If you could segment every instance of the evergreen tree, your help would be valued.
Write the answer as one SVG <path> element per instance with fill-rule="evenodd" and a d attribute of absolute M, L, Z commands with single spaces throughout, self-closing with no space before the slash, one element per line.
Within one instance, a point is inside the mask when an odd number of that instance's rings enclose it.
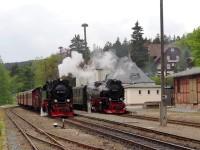
<path fill-rule="evenodd" d="M 116 56 L 121 57 L 122 57 L 123 53 L 123 51 L 121 43 L 119 37 L 118 37 L 115 43 L 114 43 L 112 47 L 115 51 Z"/>
<path fill-rule="evenodd" d="M 84 40 L 80 38 L 80 35 L 75 35 L 73 39 L 71 41 L 71 45 L 69 46 L 71 50 L 72 51 L 76 51 L 80 53 L 82 53 L 85 49 L 85 45 Z"/>
<path fill-rule="evenodd" d="M 161 43 L 160 39 L 160 35 L 158 33 L 155 38 L 155 40 L 154 38 L 152 43 L 155 44 L 160 44 Z"/>
<path fill-rule="evenodd" d="M 72 44 L 69 46 L 71 50 L 72 51 L 76 51 L 82 54 L 84 60 L 86 64 L 87 64 L 90 59 L 90 51 L 88 47 L 85 48 L 85 44 L 84 40 L 80 38 L 80 35 L 75 35 L 75 36 L 71 41 Z"/>
<path fill-rule="evenodd" d="M 169 44 L 176 41 L 176 37 L 175 34 L 173 38 L 169 35 L 170 36 L 164 35 L 164 36 L 164 42 L 165 44 Z M 160 44 L 161 43 L 160 34 L 157 34 L 155 38 L 153 39 L 152 43 L 155 44 Z"/>
<path fill-rule="evenodd" d="M 106 42 L 106 43 L 103 49 L 104 53 L 106 51 L 110 51 L 108 50 L 112 49 L 112 43 L 110 42 Z"/>
<path fill-rule="evenodd" d="M 143 38 L 143 28 L 141 26 L 140 27 L 138 22 L 136 22 L 134 27 L 132 28 L 133 30 L 131 42 L 131 51 L 130 53 L 132 61 L 134 61 L 137 65 L 139 67 L 142 69 L 144 69 L 145 65 L 148 60 L 148 52 L 147 48 L 144 47 L 144 42 L 145 42 Z"/>
<path fill-rule="evenodd" d="M 129 55 L 130 45 L 126 38 L 125 38 L 122 44 L 122 50 L 123 48 L 122 52 L 123 52 L 121 56 L 124 57 L 124 56 L 128 56 Z"/>

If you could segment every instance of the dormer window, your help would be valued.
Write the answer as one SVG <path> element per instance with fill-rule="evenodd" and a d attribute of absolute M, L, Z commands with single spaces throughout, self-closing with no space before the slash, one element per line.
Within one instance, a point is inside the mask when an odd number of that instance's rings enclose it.
<path fill-rule="evenodd" d="M 171 48 L 171 52 L 174 52 L 174 48 Z"/>

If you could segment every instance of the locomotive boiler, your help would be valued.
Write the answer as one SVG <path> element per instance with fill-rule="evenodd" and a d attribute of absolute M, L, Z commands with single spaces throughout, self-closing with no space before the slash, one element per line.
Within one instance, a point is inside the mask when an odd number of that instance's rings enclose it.
<path fill-rule="evenodd" d="M 20 92 L 17 96 L 17 100 L 19 105 L 32 109 L 34 109 L 42 112 L 52 117 L 64 117 L 73 116 L 73 112 L 72 93 L 72 88 L 69 84 L 67 80 L 66 80 L 56 79 L 58 80 L 47 81 L 45 85 L 43 87 L 39 87 L 28 91 Z"/>
<path fill-rule="evenodd" d="M 87 110 L 87 103 L 90 102 L 91 104 L 91 110 L 97 112 L 112 113 L 116 113 L 121 114 L 126 112 L 125 108 L 124 99 L 124 89 L 120 80 L 110 79 L 106 81 L 98 81 L 84 86 L 76 87 L 73 90 L 73 103 L 75 108 L 80 109 Z"/>

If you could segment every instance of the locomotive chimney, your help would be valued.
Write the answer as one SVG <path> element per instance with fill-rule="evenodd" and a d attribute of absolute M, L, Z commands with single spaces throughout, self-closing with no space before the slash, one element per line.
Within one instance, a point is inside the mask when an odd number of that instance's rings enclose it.
<path fill-rule="evenodd" d="M 95 77 L 96 75 L 95 79 L 96 77 L 96 81 L 102 81 L 103 79 L 103 73 L 102 75 L 103 69 L 99 68 L 96 68 L 96 72 Z"/>

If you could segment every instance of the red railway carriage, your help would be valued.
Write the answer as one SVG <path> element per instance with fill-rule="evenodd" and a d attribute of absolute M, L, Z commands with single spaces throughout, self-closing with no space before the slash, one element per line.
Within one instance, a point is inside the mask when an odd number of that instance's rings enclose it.
<path fill-rule="evenodd" d="M 59 79 L 57 80 L 49 81 L 43 86 L 45 87 L 40 87 L 27 91 L 21 92 L 17 94 L 17 101 L 19 105 L 39 111 L 41 110 L 43 112 L 47 113 L 49 116 L 54 117 L 64 117 L 73 116 L 72 97 L 72 88 L 69 86 L 67 80 L 63 81 Z"/>
<path fill-rule="evenodd" d="M 35 110 L 39 109 L 38 110 L 40 109 L 41 101 L 41 96 L 40 89 L 42 88 L 37 88 L 27 91 L 21 92 L 17 94 L 17 101 L 18 105 L 20 105 L 30 107 L 35 109 Z"/>

